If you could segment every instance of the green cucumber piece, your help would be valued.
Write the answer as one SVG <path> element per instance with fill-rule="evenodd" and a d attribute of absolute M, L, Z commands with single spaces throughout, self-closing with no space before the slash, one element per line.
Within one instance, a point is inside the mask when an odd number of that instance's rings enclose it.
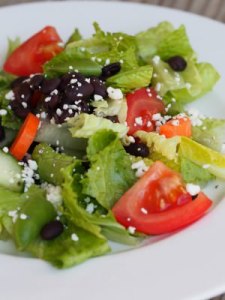
<path fill-rule="evenodd" d="M 16 192 L 19 192 L 23 190 L 23 183 L 21 174 L 22 172 L 22 168 L 18 163 L 18 161 L 9 154 L 4 152 L 0 149 L 0 186 L 1 186 Z"/>

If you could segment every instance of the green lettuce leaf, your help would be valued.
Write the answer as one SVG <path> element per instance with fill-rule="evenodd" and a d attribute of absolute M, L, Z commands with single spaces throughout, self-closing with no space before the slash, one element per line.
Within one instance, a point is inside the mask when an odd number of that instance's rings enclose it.
<path fill-rule="evenodd" d="M 114 123 L 111 121 L 107 119 L 90 114 L 83 113 L 79 115 L 69 119 L 68 121 L 69 129 L 73 137 L 78 138 L 88 138 L 94 134 L 96 132 L 101 129 L 108 129 L 113 130 L 113 131 L 118 133 L 120 137 L 122 137 L 126 134 L 128 129 L 127 129 L 126 125 L 125 125 L 118 123 Z"/>
<path fill-rule="evenodd" d="M 61 185 L 64 179 L 60 171 L 62 169 L 68 166 L 74 162 L 74 158 L 70 156 L 64 154 L 60 154 L 54 151 L 51 147 L 46 144 L 43 143 L 36 146 L 32 154 L 32 158 L 37 162 L 38 167 L 38 171 L 41 180 L 45 181 L 54 185 Z"/>
<path fill-rule="evenodd" d="M 10 56 L 14 50 L 20 46 L 21 42 L 20 38 L 18 37 L 14 38 L 16 39 L 12 39 L 8 38 L 8 45 L 7 54 L 6 58 Z"/>
<path fill-rule="evenodd" d="M 68 167 L 62 171 L 65 179 L 63 186 L 63 193 L 65 209 L 64 213 L 67 217 L 73 224 L 82 228 L 101 238 L 105 237 L 113 241 L 118 242 L 125 244 L 132 245 L 137 245 L 142 241 L 143 237 L 131 235 L 124 227 L 117 222 L 111 212 L 105 209 L 94 199 L 89 197 L 82 192 L 83 187 L 82 182 L 82 178 L 84 173 L 84 169 L 80 161 L 76 161 L 74 165 Z"/>
<path fill-rule="evenodd" d="M 151 65 L 145 65 L 147 66 L 142 66 L 131 70 L 120 72 L 117 74 L 113 76 L 108 78 L 106 82 L 108 86 L 112 86 L 115 88 L 119 88 L 123 91 L 126 92 L 143 87 L 149 86 L 149 85 L 151 81 L 153 69 Z"/>
<path fill-rule="evenodd" d="M 82 229 L 78 227 L 71 223 L 67 223 L 67 227 L 61 235 L 54 239 L 49 241 L 38 239 L 29 245 L 28 251 L 32 253 L 36 257 L 43 259 L 49 262 L 53 265 L 61 269 L 71 267 L 78 264 L 83 262 L 88 259 L 92 257 L 99 256 L 109 252 L 109 247 L 107 242 L 105 239 L 99 238 L 89 232 Z M 72 240 L 72 236 L 74 233 L 78 237 L 77 241 Z"/>
<path fill-rule="evenodd" d="M 63 75 L 68 72 L 74 71 L 77 70 L 81 73 L 87 76 L 92 75 L 99 76 L 101 73 L 101 69 L 102 69 L 101 65 L 91 59 L 85 52 L 79 51 L 76 49 L 72 49 L 68 51 L 64 51 L 54 57 L 48 62 L 44 65 L 44 72 L 47 76 L 51 77 L 55 77 Z"/>
<path fill-rule="evenodd" d="M 192 129 L 192 137 L 195 141 L 221 153 L 223 145 L 225 141 L 225 120 L 221 119 L 207 118 L 202 120 L 202 125 L 200 126 L 193 126 Z"/>
<path fill-rule="evenodd" d="M 82 39 L 82 36 L 78 28 L 75 28 L 73 32 L 68 39 L 66 43 L 66 45 L 67 45 L 73 42 L 76 42 Z"/>
<path fill-rule="evenodd" d="M 207 170 L 185 158 L 181 157 L 180 166 L 180 171 L 182 175 L 182 177 L 186 183 L 193 183 L 202 186 L 206 185 L 209 181 L 214 179 L 215 177 Z"/>
<path fill-rule="evenodd" d="M 136 35 L 136 41 L 138 49 L 138 54 L 141 59 L 146 63 L 150 62 L 152 57 L 157 54 L 159 45 L 167 36 L 169 34 L 174 31 L 172 24 L 166 21 L 160 23 L 155 27 L 149 28 L 148 30 L 141 32 Z"/>
<path fill-rule="evenodd" d="M 179 157 L 181 158 L 185 158 L 189 160 L 199 166 L 204 167 L 202 166 L 207 166 L 207 170 L 213 175 L 219 178 L 224 179 L 225 179 L 225 156 L 220 153 L 215 151 L 200 144 L 190 139 L 185 137 L 181 137 L 181 141 L 179 149 Z"/>
<path fill-rule="evenodd" d="M 86 175 L 82 181 L 83 185 L 83 193 L 88 195 L 94 198 L 104 207 L 108 209 L 112 207 L 113 205 L 122 195 L 136 180 L 133 170 L 131 168 L 131 162 L 129 156 L 125 151 L 119 139 L 114 139 L 110 144 L 100 151 L 94 155 L 89 158 L 91 162 L 91 166 Z M 99 141 L 99 133 L 95 134 L 97 135 L 93 135 L 89 142 L 90 144 L 94 144 L 95 136 Z M 93 153 L 93 146 L 92 149 L 87 151 Z M 103 136 L 105 136 L 105 131 L 102 131 Z"/>

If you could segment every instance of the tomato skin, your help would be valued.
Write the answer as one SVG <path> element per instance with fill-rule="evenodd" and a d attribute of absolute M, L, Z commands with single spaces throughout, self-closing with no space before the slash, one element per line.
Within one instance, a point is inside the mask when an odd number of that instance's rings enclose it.
<path fill-rule="evenodd" d="M 188 117 L 184 116 L 186 117 L 175 117 L 171 120 L 167 121 L 164 125 L 160 126 L 159 131 L 159 132 L 161 135 L 165 135 L 166 138 L 170 138 L 176 136 L 182 136 L 191 137 L 192 135 L 192 126 L 191 121 Z M 177 122 L 177 124 L 174 125 L 174 122 Z"/>
<path fill-rule="evenodd" d="M 200 219 L 211 206 L 212 202 L 204 193 L 200 192 L 197 198 L 193 201 L 179 207 L 163 212 L 146 215 L 141 212 L 134 214 L 132 210 L 133 210 L 129 203 L 121 210 L 117 204 L 113 207 L 113 212 L 118 222 L 126 227 L 132 226 L 136 228 L 137 231 L 150 235 L 158 235 L 163 234 L 170 233 L 177 230 L 182 228 Z"/>
<path fill-rule="evenodd" d="M 201 192 L 193 202 L 190 195 L 185 190 L 181 179 L 177 173 L 169 169 L 162 162 L 155 162 L 143 176 L 122 196 L 114 206 L 112 210 L 118 222 L 127 227 L 131 226 L 135 227 L 137 231 L 147 234 L 162 234 L 171 232 L 183 227 L 199 219 L 211 205 L 212 201 L 209 199 Z M 160 210 L 160 199 L 161 195 L 165 201 L 165 208 Z M 170 176 L 174 177 L 166 185 L 166 180 L 170 179 Z"/>
<path fill-rule="evenodd" d="M 152 122 L 152 115 L 158 113 L 164 113 L 165 107 L 161 100 L 157 99 L 157 95 L 156 91 L 152 88 L 142 88 L 126 95 L 128 109 L 127 112 L 127 117 L 126 121 L 129 128 L 128 135 L 132 135 L 139 130 L 143 130 L 149 132 L 153 131 L 155 128 L 154 122 Z M 137 117 L 141 117 L 142 121 L 141 125 L 136 123 L 135 120 Z"/>
<path fill-rule="evenodd" d="M 3 66 L 4 71 L 18 76 L 27 76 L 31 74 L 43 72 L 43 64 L 59 53 L 64 49 L 59 46 L 61 39 L 58 34 L 55 28 L 51 26 L 47 26 L 32 36 L 13 51 L 13 53 L 8 57 Z"/>

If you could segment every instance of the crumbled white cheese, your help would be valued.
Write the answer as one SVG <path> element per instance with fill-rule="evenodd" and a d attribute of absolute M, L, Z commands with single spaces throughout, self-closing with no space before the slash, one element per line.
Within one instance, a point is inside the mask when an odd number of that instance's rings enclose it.
<path fill-rule="evenodd" d="M 110 59 L 108 57 L 105 62 L 105 65 L 109 65 L 110 63 Z"/>
<path fill-rule="evenodd" d="M 194 196 L 198 194 L 201 190 L 199 185 L 196 185 L 191 183 L 187 183 L 186 185 L 186 189 L 188 193 L 192 196 Z"/>
<path fill-rule="evenodd" d="M 180 123 L 179 120 L 172 120 L 171 123 L 173 126 L 179 126 Z"/>
<path fill-rule="evenodd" d="M 5 95 L 5 99 L 10 100 L 14 100 L 15 99 L 15 95 L 13 91 L 11 90 Z"/>
<path fill-rule="evenodd" d="M 15 223 L 18 217 L 18 211 L 17 210 L 13 210 L 8 212 L 8 216 L 12 218 L 13 223 Z"/>
<path fill-rule="evenodd" d="M 132 226 L 129 226 L 128 229 L 129 233 L 134 234 L 136 230 L 136 228 Z"/>
<path fill-rule="evenodd" d="M 135 119 L 135 123 L 138 125 L 142 126 L 143 124 L 143 122 L 142 117 L 136 117 Z"/>
<path fill-rule="evenodd" d="M 51 93 L 51 95 L 58 95 L 58 93 L 59 93 L 57 89 L 54 89 Z"/>
<path fill-rule="evenodd" d="M 205 164 L 202 166 L 204 169 L 208 169 L 210 166 L 210 164 Z"/>
<path fill-rule="evenodd" d="M 186 83 L 185 85 L 187 89 L 189 89 L 193 86 L 189 83 Z"/>
<path fill-rule="evenodd" d="M 144 214 L 148 214 L 148 213 L 147 209 L 143 208 L 141 208 L 141 212 Z"/>
<path fill-rule="evenodd" d="M 102 101 L 103 99 L 104 98 L 100 95 L 95 94 L 94 96 L 94 100 L 97 101 Z"/>
<path fill-rule="evenodd" d="M 205 116 L 201 114 L 200 114 L 198 110 L 194 108 L 191 108 L 187 110 L 188 114 L 192 124 L 192 126 L 201 126 L 203 124 L 202 120 L 205 119 Z"/>
<path fill-rule="evenodd" d="M 55 186 L 51 184 L 45 183 L 43 183 L 40 187 L 46 191 L 46 197 L 49 202 L 51 202 L 56 209 L 62 205 L 63 201 L 62 194 L 62 190 L 60 186 Z"/>
<path fill-rule="evenodd" d="M 44 101 L 47 103 L 51 101 L 51 97 L 49 96 L 47 97 L 46 97 Z"/>
<path fill-rule="evenodd" d="M 7 115 L 7 110 L 3 109 L 0 109 L 0 116 L 4 116 Z"/>
<path fill-rule="evenodd" d="M 139 160 L 141 161 L 136 162 L 131 165 L 131 167 L 133 170 L 137 170 L 135 174 L 137 177 L 141 177 L 148 169 L 149 167 L 146 166 L 143 160 Z"/>
<path fill-rule="evenodd" d="M 157 65 L 160 61 L 160 57 L 156 55 L 157 56 L 154 56 L 152 60 L 153 62 L 153 63 Z"/>
<path fill-rule="evenodd" d="M 22 213 L 20 215 L 20 219 L 23 220 L 29 219 L 28 218 L 28 216 Z"/>
<path fill-rule="evenodd" d="M 109 98 L 113 99 L 114 100 L 119 100 L 123 98 L 123 94 L 121 90 L 117 88 L 108 87 L 107 90 L 107 91 Z"/>
<path fill-rule="evenodd" d="M 2 152 L 8 153 L 9 152 L 9 148 L 5 146 L 5 148 L 4 146 L 2 150 L 4 151 Z"/>
<path fill-rule="evenodd" d="M 79 239 L 78 235 L 76 233 L 72 233 L 71 236 L 71 240 L 76 241 L 80 240 Z"/>
<path fill-rule="evenodd" d="M 92 214 L 93 213 L 95 208 L 93 203 L 88 203 L 87 208 L 86 206 L 86 211 L 90 214 Z"/>

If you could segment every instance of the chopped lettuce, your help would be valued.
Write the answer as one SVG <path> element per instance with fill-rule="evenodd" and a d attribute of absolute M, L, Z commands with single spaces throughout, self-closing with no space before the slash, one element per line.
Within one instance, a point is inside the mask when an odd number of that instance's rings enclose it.
<path fill-rule="evenodd" d="M 40 176 L 40 179 L 49 183 L 56 185 L 61 185 L 64 179 L 60 171 L 62 169 L 68 166 L 72 163 L 74 162 L 74 158 L 70 156 L 64 154 L 60 154 L 54 151 L 51 147 L 46 144 L 43 143 L 36 146 L 32 154 L 32 158 L 37 162 L 38 168 L 38 172 Z"/>
<path fill-rule="evenodd" d="M 202 125 L 200 126 L 193 126 L 192 129 L 192 137 L 195 141 L 221 153 L 223 149 L 223 145 L 225 144 L 225 120 L 221 119 L 207 118 L 202 120 Z"/>
<path fill-rule="evenodd" d="M 151 65 L 145 65 L 147 66 L 142 66 L 134 69 L 121 72 L 113 76 L 108 78 L 106 82 L 108 86 L 112 86 L 114 87 L 119 88 L 125 92 L 126 92 L 143 87 L 149 86 L 149 85 L 151 81 L 153 69 Z"/>
<path fill-rule="evenodd" d="M 209 181 L 214 179 L 215 177 L 206 169 L 201 166 L 198 165 L 185 158 L 181 157 L 180 166 L 180 171 L 185 182 L 197 184 L 203 186 L 209 182 Z"/>
<path fill-rule="evenodd" d="M 77 70 L 81 73 L 88 76 L 91 75 L 99 76 L 101 74 L 101 70 L 102 68 L 100 64 L 92 60 L 86 53 L 81 51 L 77 51 L 77 49 L 72 49 L 68 51 L 64 51 L 54 57 L 44 65 L 44 72 L 47 76 L 52 77 L 60 76 L 65 74 L 65 73 Z"/>
<path fill-rule="evenodd" d="M 65 268 L 71 267 L 80 263 L 92 257 L 103 255 L 109 251 L 109 247 L 107 241 L 94 235 L 89 232 L 82 229 L 83 228 L 78 227 L 71 223 L 68 223 L 63 233 L 55 239 L 48 241 L 41 240 L 40 238 L 35 240 L 34 242 L 29 245 L 28 249 L 31 253 L 37 257 L 45 260 L 49 262 L 60 269 Z M 72 239 L 75 234 L 75 240 Z"/>
<path fill-rule="evenodd" d="M 222 154 L 204 146 L 190 139 L 185 137 L 181 137 L 181 141 L 179 149 L 179 155 L 181 158 L 185 158 L 189 160 L 199 166 L 207 168 L 208 172 L 217 177 L 223 179 L 225 179 L 225 156 Z"/>
<path fill-rule="evenodd" d="M 103 149 L 95 154 L 90 156 L 89 159 L 91 162 L 91 166 L 83 180 L 83 192 L 88 195 L 94 198 L 104 207 L 108 209 L 112 207 L 113 205 L 122 195 L 134 183 L 136 179 L 133 171 L 131 168 L 131 162 L 129 156 L 125 151 L 121 143 L 118 138 L 114 140 Z M 93 153 L 93 146 L 95 142 L 95 138 L 99 140 L 99 133 L 95 133 L 90 140 L 90 144 L 92 145 L 92 150 L 86 151 L 89 153 Z M 102 131 L 103 138 L 105 135 L 105 131 Z M 98 143 L 96 143 L 96 147 L 99 147 Z M 100 147 L 102 149 L 102 143 Z"/>
<path fill-rule="evenodd" d="M 188 38 L 186 32 L 185 28 L 182 24 L 178 29 L 174 29 L 171 23 L 167 22 L 161 22 L 160 24 L 136 35 L 136 39 L 138 48 L 138 53 L 141 58 L 145 62 L 150 62 L 150 59 L 155 55 L 159 55 L 162 59 L 166 60 L 171 57 L 178 55 L 186 57 L 195 55 Z"/>
<path fill-rule="evenodd" d="M 0 217 L 1 217 L 8 214 L 9 211 L 13 211 L 16 210 L 21 207 L 25 200 L 24 194 L 23 194 L 9 190 L 3 187 L 0 187 Z"/>
<path fill-rule="evenodd" d="M 78 28 L 75 28 L 73 32 L 68 39 L 66 43 L 66 45 L 67 45 L 73 42 L 78 42 L 76 41 L 82 40 L 82 36 Z"/>
<path fill-rule="evenodd" d="M 176 137 L 169 138 L 165 138 L 164 136 L 157 134 L 159 133 L 152 132 L 138 131 L 135 135 L 143 142 L 147 144 L 147 145 L 150 149 L 150 153 L 154 152 L 158 153 L 162 155 L 169 160 L 176 160 L 177 158 L 177 150 L 180 143 L 180 137 L 176 136 Z"/>
<path fill-rule="evenodd" d="M 69 119 L 68 121 L 69 129 L 73 137 L 80 138 L 88 138 L 91 136 L 96 132 L 101 129 L 109 129 L 114 131 L 118 133 L 120 137 L 123 137 L 128 131 L 127 126 L 119 123 L 114 123 L 111 121 L 107 119 L 90 114 L 83 113 L 79 115 Z"/>
<path fill-rule="evenodd" d="M 141 59 L 142 60 L 146 63 L 150 62 L 152 57 L 157 54 L 159 44 L 166 38 L 168 34 L 174 31 L 172 24 L 166 21 L 159 23 L 156 27 L 152 27 L 145 31 L 141 32 L 136 35 L 136 39 L 138 50 L 138 54 Z"/>
<path fill-rule="evenodd" d="M 16 39 L 12 39 L 8 38 L 8 46 L 7 53 L 7 57 L 11 55 L 14 50 L 20 46 L 21 42 L 20 38 L 18 37 L 14 38 Z"/>
<path fill-rule="evenodd" d="M 198 64 L 192 64 L 191 68 L 187 68 L 186 70 L 182 72 L 185 80 L 186 80 L 186 84 L 190 84 L 185 88 L 179 89 L 171 91 L 172 94 L 175 99 L 184 103 L 187 103 L 195 100 L 211 90 L 218 80 L 219 80 L 220 76 L 216 70 L 211 64 L 207 63 L 200 63 Z"/>

